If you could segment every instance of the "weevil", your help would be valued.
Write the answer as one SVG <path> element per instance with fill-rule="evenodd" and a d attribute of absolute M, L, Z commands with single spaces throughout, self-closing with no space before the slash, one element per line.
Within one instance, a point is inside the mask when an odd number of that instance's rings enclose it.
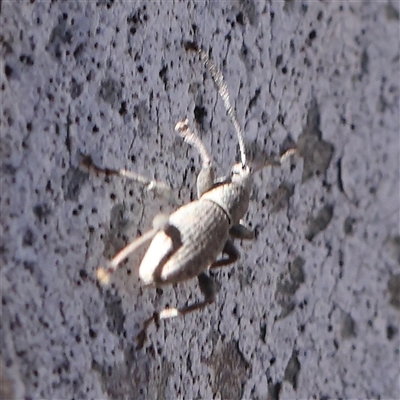
<path fill-rule="evenodd" d="M 215 289 L 213 281 L 207 274 L 207 270 L 229 265 L 237 261 L 241 255 L 233 243 L 233 239 L 254 239 L 254 234 L 241 222 L 249 207 L 253 173 L 258 169 L 251 168 L 247 161 L 242 129 L 231 105 L 228 89 L 221 73 L 205 51 L 192 42 L 184 42 L 185 50 L 197 53 L 209 71 L 212 77 L 235 129 L 240 149 L 240 162 L 233 166 L 228 176 L 216 179 L 212 159 L 196 131 L 190 127 L 187 119 L 178 122 L 175 129 L 182 138 L 199 152 L 202 163 L 202 167 L 197 179 L 197 199 L 179 208 L 168 216 L 157 216 L 153 222 L 153 228 L 127 245 L 106 265 L 98 268 L 97 277 L 102 284 L 108 284 L 111 274 L 116 270 L 120 263 L 139 247 L 151 240 L 151 242 L 139 266 L 139 276 L 145 285 L 159 286 L 173 284 L 196 278 L 205 300 L 179 308 L 168 308 L 156 313 L 145 322 L 139 341 L 144 341 L 146 329 L 153 320 L 157 325 L 159 320 L 184 315 L 207 306 L 215 300 Z M 135 180 L 144 184 L 150 189 L 154 188 L 169 191 L 168 185 L 153 180 L 149 180 L 137 174 L 124 170 L 114 170 L 101 168 L 95 165 L 90 157 L 85 157 L 82 164 L 108 175 L 118 175 Z M 269 165 L 279 165 L 283 159 L 293 152 L 292 148 L 282 156 L 280 161 L 267 161 L 262 167 Z"/>

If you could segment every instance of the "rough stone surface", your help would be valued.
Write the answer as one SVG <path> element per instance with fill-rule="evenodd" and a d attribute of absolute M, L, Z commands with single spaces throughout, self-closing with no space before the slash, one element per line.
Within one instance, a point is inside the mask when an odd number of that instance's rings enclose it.
<path fill-rule="evenodd" d="M 282 1 L 132 2 L 111 1 L 51 2 L 13 0 L 0 2 L 1 50 L 0 70 L 1 266 L 1 396 L 17 399 L 180 399 L 399 398 L 400 246 L 399 219 L 399 3 L 395 1 L 347 2 Z M 238 153 L 234 130 L 210 77 L 197 57 L 182 50 L 181 40 L 194 40 L 209 52 L 225 76 L 250 151 L 260 154 L 278 153 L 286 141 L 296 141 L 300 154 L 279 168 L 265 169 L 256 175 L 247 222 L 256 232 L 256 241 L 237 244 L 243 257 L 234 266 L 211 272 L 220 289 L 215 303 L 202 312 L 161 323 L 158 330 L 152 326 L 145 348 L 137 351 L 134 340 L 146 318 L 167 305 L 183 305 L 200 297 L 195 281 L 161 289 L 143 288 L 136 270 L 144 251 L 139 251 L 116 273 L 109 288 L 101 288 L 95 277 L 96 267 L 134 237 L 147 231 L 155 214 L 173 210 L 166 201 L 125 180 L 93 175 L 79 166 L 79 154 L 90 154 L 97 163 L 111 168 L 126 168 L 170 183 L 182 204 L 194 198 L 199 161 L 198 154 L 173 133 L 176 122 L 186 116 L 201 123 L 200 133 L 213 156 L 220 176 L 228 172 Z"/>

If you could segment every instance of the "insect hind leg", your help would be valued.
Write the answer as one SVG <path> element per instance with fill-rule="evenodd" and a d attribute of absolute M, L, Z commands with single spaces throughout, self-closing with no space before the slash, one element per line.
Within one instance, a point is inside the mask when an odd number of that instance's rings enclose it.
<path fill-rule="evenodd" d="M 211 268 L 217 268 L 226 266 L 236 262 L 236 261 L 240 259 L 240 254 L 236 247 L 235 246 L 232 240 L 227 240 L 222 251 L 222 253 L 226 255 L 226 257 L 221 258 L 215 261 L 211 266 Z"/>
<path fill-rule="evenodd" d="M 204 301 L 197 302 L 179 309 L 177 308 L 165 308 L 159 312 L 155 312 L 152 317 L 151 317 L 144 322 L 144 326 L 141 332 L 138 334 L 136 339 L 138 344 L 138 348 L 142 348 L 147 338 L 146 332 L 149 326 L 154 322 L 158 326 L 160 320 L 183 316 L 187 314 L 203 308 L 210 304 L 214 302 L 215 298 L 216 289 L 215 288 L 214 281 L 208 276 L 204 273 L 201 273 L 198 277 L 199 287 L 204 297 Z"/>
<path fill-rule="evenodd" d="M 153 228 L 141 236 L 135 239 L 129 243 L 123 248 L 104 266 L 99 266 L 97 270 L 97 278 L 102 285 L 108 285 L 110 281 L 110 275 L 115 272 L 118 267 L 121 263 L 124 260 L 131 254 L 148 241 L 152 240 L 156 234 L 162 230 L 166 229 L 169 225 L 169 216 L 164 214 L 159 214 L 154 218 L 153 223 Z"/>

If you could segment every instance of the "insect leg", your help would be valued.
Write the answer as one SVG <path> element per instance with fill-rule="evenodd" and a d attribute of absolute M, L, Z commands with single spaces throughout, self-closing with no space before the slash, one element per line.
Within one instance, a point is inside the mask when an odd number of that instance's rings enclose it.
<path fill-rule="evenodd" d="M 179 309 L 175 308 L 167 308 L 158 313 L 158 320 L 172 318 L 177 316 L 186 314 L 205 307 L 209 304 L 215 301 L 215 288 L 213 280 L 203 272 L 198 277 L 199 287 L 204 296 L 204 300 Z"/>
<path fill-rule="evenodd" d="M 118 176 L 123 177 L 144 185 L 148 191 L 154 190 L 159 192 L 167 197 L 174 199 L 174 194 L 172 188 L 167 184 L 161 181 L 153 180 L 141 175 L 131 171 L 124 169 L 117 169 L 103 168 L 96 165 L 90 155 L 86 155 L 81 158 L 80 164 L 90 170 L 93 170 L 94 172 L 103 174 L 107 176 Z"/>
<path fill-rule="evenodd" d="M 186 142 L 196 148 L 200 155 L 202 163 L 202 168 L 198 176 L 197 181 L 197 190 L 198 198 L 200 198 L 202 194 L 208 191 L 214 187 L 214 182 L 215 178 L 214 169 L 212 165 L 212 158 L 207 151 L 196 130 L 191 130 L 188 123 L 188 118 L 177 123 L 175 129 Z"/>
<path fill-rule="evenodd" d="M 204 296 L 204 300 L 179 309 L 175 308 L 166 308 L 159 312 L 155 312 L 152 317 L 151 317 L 145 321 L 144 326 L 141 332 L 137 335 L 136 339 L 138 343 L 138 348 L 141 348 L 146 340 L 147 337 L 146 332 L 147 328 L 154 322 L 158 326 L 159 321 L 163 319 L 174 318 L 172 317 L 182 316 L 191 312 L 201 309 L 214 302 L 215 298 L 215 292 L 216 292 L 214 283 L 212 279 L 204 273 L 201 273 L 198 277 L 199 285 L 200 289 Z"/>
<path fill-rule="evenodd" d="M 235 239 L 248 240 L 253 240 L 254 238 L 254 231 L 250 230 L 245 226 L 243 224 L 239 223 L 239 224 L 232 226 L 229 231 L 230 236 Z"/>
<path fill-rule="evenodd" d="M 211 268 L 216 268 L 226 266 L 231 264 L 235 262 L 240 258 L 240 254 L 234 244 L 232 240 L 227 240 L 222 251 L 222 253 L 227 255 L 227 257 L 222 258 L 214 262 L 211 266 Z"/>
<path fill-rule="evenodd" d="M 99 266 L 97 270 L 97 277 L 99 281 L 102 285 L 108 285 L 110 278 L 110 274 L 114 272 L 118 268 L 119 264 L 138 248 L 148 241 L 152 239 L 159 231 L 165 229 L 168 224 L 168 216 L 161 214 L 155 217 L 153 221 L 153 229 L 152 229 L 141 236 L 135 239 L 123 248 L 109 261 L 105 267 Z"/>

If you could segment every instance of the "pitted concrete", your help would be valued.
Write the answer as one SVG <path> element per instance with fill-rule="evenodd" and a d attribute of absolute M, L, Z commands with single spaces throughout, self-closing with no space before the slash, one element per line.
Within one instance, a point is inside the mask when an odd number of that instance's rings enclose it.
<path fill-rule="evenodd" d="M 400 251 L 399 212 L 399 54 L 399 2 L 240 2 L 30 2 L 2 1 L 1 6 L 1 117 L 0 121 L 1 183 L 1 398 L 28 399 L 134 399 L 178 399 L 399 398 Z M 155 214 L 174 210 L 167 200 L 146 192 L 142 186 L 120 179 L 95 176 L 79 166 L 80 154 L 90 154 L 98 164 L 112 168 L 126 168 L 172 185 L 181 204 L 195 198 L 196 175 L 200 168 L 198 155 L 173 132 L 177 121 L 186 117 L 201 124 L 200 134 L 214 158 L 220 176 L 228 172 L 236 157 L 237 145 L 234 131 L 207 71 L 196 56 L 183 50 L 182 40 L 194 40 L 208 51 L 224 74 L 239 120 L 244 127 L 247 148 L 254 158 L 279 152 L 289 140 L 296 143 L 300 153 L 279 168 L 265 169 L 256 175 L 251 203 L 246 222 L 256 231 L 256 241 L 237 243 L 243 257 L 235 265 L 210 273 L 220 286 L 216 302 L 202 312 L 166 322 L 149 330 L 149 339 L 141 351 L 136 349 L 134 340 L 146 318 L 167 305 L 181 305 L 200 297 L 195 281 L 160 290 L 142 287 L 137 271 L 143 249 L 112 277 L 112 287 L 102 288 L 96 281 L 95 268 L 132 238 L 147 231 Z"/>

